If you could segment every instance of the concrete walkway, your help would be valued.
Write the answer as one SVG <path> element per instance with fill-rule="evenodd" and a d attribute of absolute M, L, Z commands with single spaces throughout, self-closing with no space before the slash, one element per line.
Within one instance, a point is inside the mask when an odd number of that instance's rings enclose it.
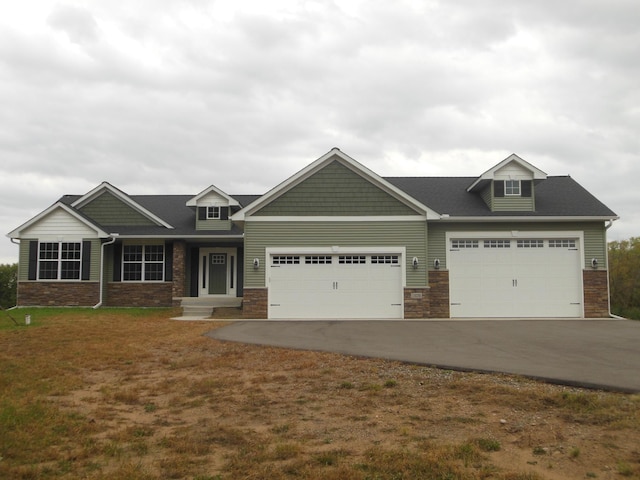
<path fill-rule="evenodd" d="M 496 320 L 380 321 L 238 321 L 207 334 L 215 339 L 299 349 L 328 351 L 352 355 L 390 359 L 457 370 L 511 373 L 561 384 L 628 392 L 640 392 L 640 321 L 609 319 L 587 320 Z"/>

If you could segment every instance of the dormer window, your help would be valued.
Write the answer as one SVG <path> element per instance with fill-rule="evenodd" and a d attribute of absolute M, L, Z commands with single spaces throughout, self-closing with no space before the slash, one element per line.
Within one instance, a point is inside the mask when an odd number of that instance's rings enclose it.
<path fill-rule="evenodd" d="M 505 196 L 521 196 L 521 185 L 520 180 L 505 180 L 504 190 Z"/>
<path fill-rule="evenodd" d="M 216 219 L 216 220 L 221 218 L 220 211 L 220 207 L 214 207 L 207 207 L 206 210 L 206 219 L 210 220 L 212 219 Z"/>

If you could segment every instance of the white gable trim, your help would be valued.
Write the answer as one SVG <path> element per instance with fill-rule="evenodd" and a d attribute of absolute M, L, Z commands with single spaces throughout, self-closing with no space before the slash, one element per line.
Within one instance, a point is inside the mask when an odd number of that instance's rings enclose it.
<path fill-rule="evenodd" d="M 531 172 L 533 180 L 543 180 L 547 178 L 547 174 L 541 170 L 524 160 L 515 154 L 511 154 L 511 155 L 490 169 L 485 172 L 472 183 L 467 189 L 468 192 L 472 191 L 477 184 L 484 180 L 493 180 L 495 173 L 508 164 L 512 162 L 517 163 L 525 169 Z"/>
<path fill-rule="evenodd" d="M 426 215 L 427 219 L 435 219 L 440 218 L 439 214 L 416 200 L 355 160 L 342 152 L 338 148 L 334 148 L 286 180 L 269 191 L 264 195 L 231 217 L 232 221 L 244 221 L 246 217 L 251 215 L 258 210 L 325 167 L 329 163 L 336 157 L 343 165 L 361 176 L 384 191 L 422 215 Z"/>
<path fill-rule="evenodd" d="M 60 209 L 70 215 L 90 229 L 96 232 L 97 237 L 104 238 L 109 237 L 109 234 L 92 223 L 87 219 L 68 206 L 61 202 L 57 202 L 16 229 L 6 235 L 8 238 L 19 239 L 22 232 L 48 216 L 57 210 Z M 61 235 L 64 235 L 64 232 L 60 232 Z"/>
<path fill-rule="evenodd" d="M 191 207 L 196 207 L 200 199 L 213 192 L 224 198 L 228 201 L 228 206 L 239 206 L 239 202 L 232 197 L 227 194 L 213 185 L 212 185 L 207 188 L 189 200 L 186 204 L 186 206 Z"/>
<path fill-rule="evenodd" d="M 110 192 L 124 203 L 158 225 L 163 226 L 169 229 L 175 228 L 159 217 L 143 207 L 129 197 L 127 194 L 113 186 L 107 182 L 104 182 L 71 204 L 72 207 L 80 209 L 106 191 Z"/>

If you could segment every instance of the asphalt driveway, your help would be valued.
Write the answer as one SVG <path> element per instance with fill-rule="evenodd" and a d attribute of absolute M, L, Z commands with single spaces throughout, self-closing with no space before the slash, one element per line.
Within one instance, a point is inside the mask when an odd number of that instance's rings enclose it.
<path fill-rule="evenodd" d="M 512 373 L 545 380 L 554 383 L 629 392 L 640 392 L 640 321 L 611 319 L 593 320 L 494 320 L 380 321 L 239 321 L 208 333 L 214 339 L 308 350 L 328 351 L 352 355 L 390 359 L 457 370 Z"/>

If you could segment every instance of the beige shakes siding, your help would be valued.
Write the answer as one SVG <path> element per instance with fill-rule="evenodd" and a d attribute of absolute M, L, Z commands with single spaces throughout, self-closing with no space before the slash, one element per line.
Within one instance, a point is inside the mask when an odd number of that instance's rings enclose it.
<path fill-rule="evenodd" d="M 82 213 L 86 215 L 100 224 L 105 225 L 134 226 L 155 225 L 155 223 L 140 213 L 124 203 L 119 199 L 109 192 L 105 192 L 81 208 Z"/>
<path fill-rule="evenodd" d="M 255 216 L 365 216 L 416 215 L 416 212 L 405 204 L 338 162 L 334 161 L 326 166 L 321 170 L 283 194 L 253 214 Z"/>
<path fill-rule="evenodd" d="M 245 223 L 245 287 L 265 287 L 265 248 L 270 247 L 329 247 L 333 246 L 348 247 L 406 247 L 407 287 L 421 287 L 427 285 L 425 258 L 426 260 L 426 221 L 320 221 L 316 222 L 306 221 L 297 222 L 275 221 L 254 221 Z M 410 264 L 414 256 L 419 258 L 419 268 L 414 270 Z M 261 266 L 256 270 L 253 266 L 253 258 L 258 258 Z"/>
<path fill-rule="evenodd" d="M 508 232 L 517 231 L 519 238 L 525 238 L 527 232 L 581 231 L 584 235 L 584 244 L 582 248 L 585 266 L 591 265 L 591 258 L 596 258 L 599 265 L 603 267 L 607 265 L 606 242 L 606 233 L 604 222 L 569 222 L 515 223 L 505 222 L 488 224 L 484 223 L 464 223 L 430 222 L 428 232 L 428 243 L 429 247 L 428 256 L 429 265 L 433 265 L 434 259 L 438 258 L 441 262 L 441 268 L 447 268 L 445 264 L 446 254 L 446 232 Z"/>

